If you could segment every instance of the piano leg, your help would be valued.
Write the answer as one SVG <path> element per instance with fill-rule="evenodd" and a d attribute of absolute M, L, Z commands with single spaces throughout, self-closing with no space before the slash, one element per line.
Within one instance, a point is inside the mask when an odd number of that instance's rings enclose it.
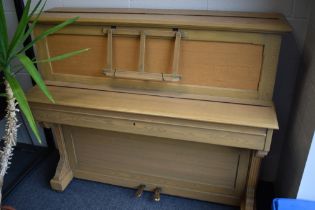
<path fill-rule="evenodd" d="M 256 188 L 258 180 L 259 175 L 259 171 L 262 159 L 266 154 L 267 153 L 258 151 L 259 152 L 253 151 L 250 164 L 250 168 L 247 180 L 247 185 L 243 200 L 241 204 L 241 210 L 256 210 L 255 193 Z"/>
<path fill-rule="evenodd" d="M 55 175 L 50 181 L 51 186 L 53 190 L 60 191 L 64 191 L 73 178 L 73 173 L 70 166 L 68 156 L 66 151 L 64 139 L 62 130 L 61 125 L 52 124 L 52 125 L 48 126 L 51 128 L 54 135 L 55 141 L 59 151 L 60 157 L 57 168 L 55 174 Z"/>

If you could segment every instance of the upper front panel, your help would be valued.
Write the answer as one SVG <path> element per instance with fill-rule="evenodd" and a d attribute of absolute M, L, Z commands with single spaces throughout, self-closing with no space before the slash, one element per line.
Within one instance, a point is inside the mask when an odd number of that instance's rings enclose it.
<path fill-rule="evenodd" d="M 178 63 L 178 75 L 180 79 L 174 83 L 210 87 L 216 87 L 240 89 L 257 90 L 258 88 L 261 70 L 263 54 L 263 45 L 242 43 L 231 43 L 187 40 L 183 40 L 181 44 L 180 55 Z M 102 72 L 109 65 L 107 61 L 107 36 L 65 35 L 61 34 L 48 37 L 47 43 L 50 56 L 56 56 L 73 50 L 77 50 L 83 48 L 90 48 L 89 52 L 80 55 L 66 60 L 52 63 L 52 73 L 98 77 L 110 77 Z M 172 74 L 172 62 L 174 47 L 174 40 L 147 37 L 145 45 L 144 62 L 143 72 L 150 73 L 160 73 L 161 75 L 155 80 L 163 82 L 162 73 L 167 74 Z M 123 71 L 133 73 L 139 71 L 139 63 L 140 39 L 136 37 L 120 36 L 114 36 L 112 43 L 112 70 L 118 73 Z M 112 78 L 119 78 L 119 76 L 113 74 Z M 139 80 L 142 79 L 139 75 Z"/>
<path fill-rule="evenodd" d="M 65 60 L 40 65 L 41 72 L 47 82 L 55 85 L 72 86 L 96 89 L 105 89 L 163 95 L 178 97 L 203 99 L 208 100 L 238 101 L 242 103 L 257 104 L 270 104 L 272 96 L 281 36 L 273 34 L 240 32 L 233 31 L 201 30 L 190 29 L 186 27 L 167 28 L 143 27 L 139 18 L 138 26 L 128 26 L 116 24 L 105 25 L 107 24 L 96 25 L 91 22 L 87 24 L 78 24 L 67 27 L 55 34 L 50 36 L 37 45 L 37 56 L 40 60 L 88 47 L 89 51 Z M 35 31 L 35 36 L 52 26 L 45 21 L 38 25 Z M 234 17 L 229 17 L 232 21 Z"/>

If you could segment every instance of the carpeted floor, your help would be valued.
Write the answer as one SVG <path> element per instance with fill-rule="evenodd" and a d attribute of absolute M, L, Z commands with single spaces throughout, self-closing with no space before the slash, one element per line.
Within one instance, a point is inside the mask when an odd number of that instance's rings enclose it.
<path fill-rule="evenodd" d="M 18 210 L 61 210 L 65 209 L 86 210 L 90 209 L 117 210 L 202 210 L 238 210 L 238 208 L 199 201 L 164 195 L 161 196 L 161 202 L 156 202 L 152 201 L 152 193 L 146 192 L 144 194 L 139 200 L 134 197 L 134 190 L 95 182 L 74 179 L 64 192 L 56 192 L 52 190 L 49 185 L 49 180 L 53 175 L 57 161 L 57 155 L 53 155 L 44 161 L 27 177 L 19 185 L 4 201 L 3 203 L 13 206 Z"/>
<path fill-rule="evenodd" d="M 28 145 L 19 143 L 15 148 L 13 157 L 11 161 L 12 163 L 9 168 L 8 172 L 4 179 L 4 185 L 2 189 L 4 199 L 9 192 L 10 194 L 10 190 L 22 179 L 23 179 L 24 175 L 31 170 L 31 166 L 32 166 L 39 162 L 42 157 L 47 153 L 47 149 L 42 147 L 35 147 L 31 145 Z"/>

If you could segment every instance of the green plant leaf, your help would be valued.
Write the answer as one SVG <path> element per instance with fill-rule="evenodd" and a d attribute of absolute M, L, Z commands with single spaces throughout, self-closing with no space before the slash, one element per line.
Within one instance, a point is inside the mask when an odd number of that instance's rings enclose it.
<path fill-rule="evenodd" d="M 41 77 L 41 76 L 37 70 L 33 63 L 27 56 L 23 54 L 20 54 L 16 56 L 23 65 L 28 73 L 29 73 L 39 87 L 48 98 L 48 99 L 54 103 L 54 100 L 46 85 Z"/>
<path fill-rule="evenodd" d="M 0 72 L 3 71 L 4 67 L 3 66 L 3 60 L 2 62 L 0 57 Z M 1 58 L 1 54 L 0 56 Z"/>
<path fill-rule="evenodd" d="M 51 62 L 65 59 L 79 54 L 83 52 L 85 52 L 89 50 L 89 48 L 84 48 L 86 49 L 83 49 L 67 53 L 63 54 L 53 57 L 43 60 L 34 61 L 33 63 L 38 63 Z"/>
<path fill-rule="evenodd" d="M 30 19 L 35 13 L 39 7 L 42 2 L 42 0 L 39 0 L 38 2 L 33 9 L 28 17 L 29 17 L 29 21 Z M 45 0 L 44 6 L 46 4 L 47 0 Z"/>
<path fill-rule="evenodd" d="M 17 48 L 20 43 L 21 39 L 23 36 L 29 20 L 29 16 L 28 15 L 30 7 L 31 2 L 32 1 L 28 0 L 23 11 L 23 13 L 18 25 L 11 42 L 9 46 L 8 54 L 10 58 L 11 56 L 12 58 L 12 52 Z"/>
<path fill-rule="evenodd" d="M 41 143 L 41 140 L 38 129 L 31 111 L 29 106 L 25 95 L 19 83 L 8 71 L 4 71 L 5 75 L 5 79 L 7 80 L 10 85 L 14 95 L 18 103 L 21 110 L 24 114 L 35 136 L 37 140 Z"/>
<path fill-rule="evenodd" d="M 38 13 L 34 19 L 32 24 L 30 26 L 26 33 L 24 34 L 23 38 L 22 38 L 20 43 L 24 43 L 26 39 L 30 36 L 33 31 L 44 8 L 46 4 L 47 0 L 46 0 L 42 6 L 41 7 L 41 8 Z M 40 0 L 33 10 L 30 15 L 30 19 L 31 17 L 35 12 L 40 5 L 42 1 L 43 0 Z"/>
<path fill-rule="evenodd" d="M 71 24 L 76 21 L 79 17 L 76 17 L 69 19 L 60 24 L 49 29 L 45 31 L 38 36 L 30 43 L 22 49 L 19 53 L 20 53 L 24 52 L 30 48 L 37 42 L 54 33 L 60 30 L 66 26 L 70 24 Z"/>
<path fill-rule="evenodd" d="M 7 27 L 6 20 L 4 12 L 4 8 L 3 5 L 2 0 L 0 0 L 0 36 L 0 63 L 4 64 L 4 59 L 5 61 L 7 55 L 8 42 L 8 38 Z"/>
<path fill-rule="evenodd" d="M 30 15 L 28 15 L 30 7 L 31 0 L 28 0 L 28 1 L 23 12 L 23 14 L 15 34 L 16 35 L 17 35 L 15 40 L 15 36 L 10 44 L 9 51 L 10 55 L 9 56 L 11 57 L 15 55 L 15 49 L 25 42 L 25 40 L 29 37 L 33 30 L 39 17 L 41 14 L 46 4 L 47 0 L 45 1 L 36 17 L 36 22 L 33 23 L 27 31 L 26 33 L 25 31 L 26 29 L 30 19 L 38 9 L 42 2 L 42 0 L 39 0 L 32 11 L 31 11 Z M 23 19 L 24 15 L 25 13 L 26 15 L 25 19 Z M 21 30 L 19 30 L 19 26 L 21 26 Z"/>

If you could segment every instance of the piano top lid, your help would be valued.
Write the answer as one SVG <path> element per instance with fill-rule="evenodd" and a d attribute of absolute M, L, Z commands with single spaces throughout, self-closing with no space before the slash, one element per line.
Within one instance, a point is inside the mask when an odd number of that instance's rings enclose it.
<path fill-rule="evenodd" d="M 205 101 L 189 99 L 183 99 L 166 97 L 115 92 L 83 89 L 65 87 L 51 86 L 47 86 L 54 98 L 56 103 L 52 104 L 37 86 L 29 91 L 27 95 L 29 102 L 44 105 L 52 105 L 69 107 L 96 110 L 118 112 L 122 112 L 130 114 L 135 114 L 186 120 L 190 120 L 203 122 L 243 126 L 261 128 L 278 129 L 278 125 L 276 113 L 273 106 L 261 106 L 238 104 L 210 101 Z"/>
<path fill-rule="evenodd" d="M 291 27 L 288 23 L 283 15 L 278 13 L 261 13 L 239 12 L 223 12 L 215 11 L 193 10 L 145 9 L 117 8 L 54 8 L 42 13 L 39 22 L 46 23 L 55 23 L 63 21 L 69 18 L 79 16 L 77 23 L 83 24 L 100 25 L 119 25 L 156 27 L 179 28 L 201 29 L 205 29 L 229 31 L 244 31 L 251 32 L 274 33 L 281 33 L 293 31 Z"/>

